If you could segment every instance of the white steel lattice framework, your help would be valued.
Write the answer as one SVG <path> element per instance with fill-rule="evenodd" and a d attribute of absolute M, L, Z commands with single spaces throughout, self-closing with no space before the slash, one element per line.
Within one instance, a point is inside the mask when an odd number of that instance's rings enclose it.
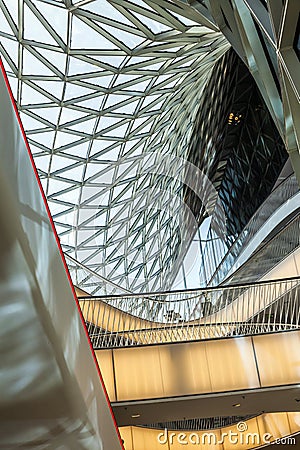
<path fill-rule="evenodd" d="M 140 291 L 169 288 L 174 280 L 174 261 L 183 255 L 182 242 L 192 238 L 194 231 L 182 239 L 178 215 L 182 202 L 182 183 L 176 179 L 157 173 L 155 166 L 166 155 L 177 157 L 184 159 L 188 149 L 189 139 L 201 94 L 215 62 L 229 47 L 228 42 L 211 22 L 203 15 L 178 1 L 126 0 L 101 0 L 72 2 L 68 0 L 0 0 L 0 50 L 56 226 L 65 252 L 102 276 L 127 289 Z M 147 163 L 152 169 L 144 170 Z"/>

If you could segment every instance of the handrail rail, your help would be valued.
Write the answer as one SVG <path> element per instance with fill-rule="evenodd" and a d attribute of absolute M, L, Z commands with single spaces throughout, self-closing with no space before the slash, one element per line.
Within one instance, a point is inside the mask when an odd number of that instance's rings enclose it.
<path fill-rule="evenodd" d="M 217 323 L 211 323 L 211 326 L 218 327 L 237 327 L 242 326 L 246 328 L 253 328 L 254 324 L 253 323 L 237 322 L 233 321 L 233 322 L 226 324 L 215 322 Z M 286 332 L 286 323 L 276 322 L 272 324 L 272 329 L 275 328 L 278 332 L 281 328 Z M 135 333 L 135 334 L 139 333 L 148 332 L 150 328 L 142 328 L 137 330 L 135 329 L 130 329 L 126 330 L 126 333 Z M 269 325 L 263 322 L 256 322 L 255 327 L 260 329 L 267 328 L 271 329 Z M 289 328 L 290 330 L 299 329 L 299 325 L 291 324 Z M 174 323 L 165 324 L 165 329 L 174 327 Z M 195 326 L 188 323 L 182 325 L 182 328 L 187 328 Z M 152 328 L 151 329 L 152 332 L 157 331 L 161 331 L 161 327 Z M 198 327 L 203 328 L 207 327 L 207 324 L 198 324 Z M 89 337 L 97 336 L 100 334 L 91 332 Z M 116 331 L 111 333 L 111 335 L 116 335 L 119 333 Z M 267 334 L 265 332 L 255 333 L 256 334 Z"/>
<path fill-rule="evenodd" d="M 300 276 L 293 277 L 288 277 L 269 280 L 264 280 L 248 283 L 235 284 L 216 286 L 203 287 L 190 289 L 180 290 L 151 292 L 141 293 L 114 294 L 107 296 L 96 296 L 90 295 L 78 296 L 79 301 L 90 300 L 88 301 L 96 300 L 100 300 L 120 298 L 142 298 L 147 297 L 154 301 L 160 302 L 160 301 L 152 298 L 162 295 L 185 294 L 203 293 L 207 293 L 209 291 L 221 291 L 219 290 L 242 288 L 246 289 L 255 286 L 285 282 L 296 281 L 300 281 Z"/>
<path fill-rule="evenodd" d="M 266 281 L 236 286 L 216 287 L 190 291 L 183 291 L 160 293 L 148 293 L 132 295 L 97 297 L 79 297 L 79 302 L 89 330 L 92 341 L 96 348 L 125 345 L 143 345 L 151 343 L 178 342 L 193 340 L 218 338 L 228 336 L 253 334 L 300 328 L 300 276 L 271 281 Z M 290 265 L 289 260 L 284 268 Z"/>

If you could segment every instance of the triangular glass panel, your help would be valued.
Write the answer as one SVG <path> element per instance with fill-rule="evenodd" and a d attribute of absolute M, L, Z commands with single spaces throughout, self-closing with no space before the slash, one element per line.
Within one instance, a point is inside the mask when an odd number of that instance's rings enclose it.
<path fill-rule="evenodd" d="M 105 109 L 107 109 L 111 106 L 116 105 L 123 102 L 124 101 L 128 99 L 124 96 L 123 95 L 109 94 L 107 98 L 107 100 L 105 104 Z"/>
<path fill-rule="evenodd" d="M 96 87 L 103 88 L 108 88 L 111 83 L 113 76 L 109 75 L 110 76 L 98 76 L 98 75 L 94 77 L 93 78 L 87 77 L 86 81 L 87 83 L 95 85 L 95 89 Z M 83 79 L 82 77 L 82 81 L 84 81 Z"/>
<path fill-rule="evenodd" d="M 66 101 L 70 99 L 96 93 L 95 89 L 90 89 L 80 85 L 76 84 L 70 82 L 66 84 L 66 88 L 64 98 L 65 102 Z"/>
<path fill-rule="evenodd" d="M 18 64 L 19 44 L 15 39 L 9 39 L 5 37 L 1 36 L 1 43 L 17 68 Z M 0 24 L 2 19 L 0 14 Z M 2 30 L 2 23 L 1 25 L 1 32 Z"/>
<path fill-rule="evenodd" d="M 57 194 L 55 197 L 61 200 L 72 203 L 72 204 L 76 205 L 78 204 L 81 188 L 77 186 L 74 186 L 74 188 L 68 192 L 62 193 Z M 67 185 L 70 187 L 70 184 Z"/>
<path fill-rule="evenodd" d="M 145 92 L 151 80 L 147 79 L 146 80 L 139 82 L 138 82 L 131 86 L 127 87 L 124 88 L 124 90 L 128 91 L 141 92 Z"/>
<path fill-rule="evenodd" d="M 96 119 L 95 118 L 91 118 L 93 119 L 83 121 L 74 125 L 69 126 L 66 128 L 71 129 L 72 129 L 83 133 L 92 135 L 93 134 L 96 121 Z"/>
<path fill-rule="evenodd" d="M 119 48 L 108 39 L 82 21 L 78 19 L 74 14 L 73 16 L 71 49 L 110 49 L 119 50 Z"/>
<path fill-rule="evenodd" d="M 132 49 L 136 47 L 145 41 L 145 37 L 138 36 L 135 34 L 130 33 L 127 31 L 122 30 L 116 27 L 110 26 L 106 24 L 105 25 L 105 30 L 106 30 L 113 36 L 117 39 L 125 44 L 128 48 Z"/>
<path fill-rule="evenodd" d="M 44 119 L 52 123 L 52 124 L 56 124 L 58 119 L 58 118 L 61 108 L 56 105 L 52 105 L 46 108 L 34 108 L 34 113 Z"/>
<path fill-rule="evenodd" d="M 87 152 L 88 150 L 89 142 L 86 142 L 82 143 L 78 143 L 78 145 L 73 145 L 71 148 L 59 150 L 56 154 L 72 156 L 75 161 L 78 157 L 79 158 L 85 161 L 86 159 Z"/>
<path fill-rule="evenodd" d="M 43 26 L 41 22 L 36 16 L 29 8 L 24 1 L 24 34 L 23 39 L 36 41 L 37 42 L 43 42 L 43 43 L 57 46 L 57 43 L 53 37 L 47 29 Z M 50 28 L 50 22 L 49 24 L 49 30 Z M 50 18 L 53 20 L 53 17 Z"/>
<path fill-rule="evenodd" d="M 38 170 L 42 170 L 43 172 L 48 173 L 51 156 L 46 154 L 45 155 L 37 156 L 35 159 L 35 163 L 37 167 Z"/>
<path fill-rule="evenodd" d="M 113 178 L 114 174 L 114 170 L 113 168 L 109 169 L 107 165 L 107 169 L 106 170 L 102 170 L 98 175 L 92 178 L 91 184 L 93 183 L 97 183 L 111 185 L 112 183 Z"/>
<path fill-rule="evenodd" d="M 145 15 L 140 14 L 134 11 L 130 12 L 136 17 L 155 34 L 158 34 L 164 31 L 169 31 L 173 29 L 173 27 L 165 25 L 165 24 L 160 21 L 161 20 L 165 22 L 166 22 L 166 19 L 160 19 L 159 15 L 155 12 L 157 15 L 158 20 L 155 20 L 150 18 Z"/>
<path fill-rule="evenodd" d="M 101 188 L 94 186 L 84 185 L 82 188 L 81 204 L 82 203 L 89 203 L 89 199 L 93 198 L 95 195 L 98 199 L 101 194 Z"/>
<path fill-rule="evenodd" d="M 114 67 L 117 68 L 121 66 L 127 56 L 126 54 L 122 55 L 122 54 L 118 56 L 116 55 L 112 55 L 111 52 L 107 52 L 107 54 L 103 54 L 100 56 L 99 57 L 94 55 L 93 56 L 94 59 L 98 59 L 101 63 L 109 65 Z"/>
<path fill-rule="evenodd" d="M 54 131 L 49 131 L 47 132 L 39 133 L 29 134 L 31 140 L 35 141 L 35 142 L 43 144 L 46 147 L 50 149 L 52 148 L 53 144 L 55 133 Z"/>
<path fill-rule="evenodd" d="M 55 144 L 55 148 L 57 149 L 63 146 L 70 144 L 79 139 L 79 137 L 69 133 L 61 132 L 63 131 L 58 131 L 56 135 Z"/>
<path fill-rule="evenodd" d="M 82 180 L 83 170 L 83 165 L 81 164 L 77 166 L 72 168 L 73 169 L 67 169 L 62 172 L 60 172 L 60 176 L 72 180 L 79 182 L 83 181 Z"/>
<path fill-rule="evenodd" d="M 70 184 L 64 181 L 49 178 L 48 192 L 46 193 L 49 195 L 58 194 L 59 196 L 60 191 L 70 188 Z"/>
<path fill-rule="evenodd" d="M 6 62 L 4 58 L 3 57 L 3 61 L 4 67 L 6 71 L 7 77 L 8 75 L 9 83 L 15 100 L 17 97 L 18 85 L 18 81 L 15 77 L 10 75 L 8 71 L 8 67 L 6 67 Z M 21 113 L 20 114 L 21 116 Z"/>
<path fill-rule="evenodd" d="M 100 227 L 98 226 L 105 227 L 107 224 L 106 217 L 107 215 L 105 210 L 105 214 L 101 214 L 94 218 L 93 223 L 95 227 Z M 101 205 L 99 205 L 99 211 L 101 211 Z"/>
<path fill-rule="evenodd" d="M 7 20 L 2 11 L 1 9 L 0 11 L 0 15 L 1 31 L 8 34 L 13 36 L 13 32 Z M 18 23 L 18 18 L 16 21 L 15 19 L 15 24 Z M 4 37 L 1 37 L 1 42 L 3 38 Z M 12 12 L 10 9 L 10 13 Z"/>
<path fill-rule="evenodd" d="M 65 168 L 70 165 L 71 165 L 72 161 L 71 161 L 67 158 L 63 157 L 59 155 L 54 155 L 52 156 L 51 173 L 52 173 Z"/>
<path fill-rule="evenodd" d="M 124 113 L 130 115 L 134 114 L 137 108 L 137 106 L 140 100 L 138 99 L 136 100 L 130 101 L 130 102 L 123 106 L 118 107 L 116 110 L 117 113 Z M 125 100 L 126 97 L 123 96 L 123 100 Z M 109 95 L 108 99 L 110 97 Z"/>
<path fill-rule="evenodd" d="M 65 214 L 67 214 L 69 212 L 70 206 L 67 206 L 56 201 L 49 199 L 49 206 L 51 210 L 51 212 L 54 218 L 57 215 L 62 216 Z"/>
<path fill-rule="evenodd" d="M 97 209 L 85 208 L 80 208 L 78 219 L 78 226 L 82 228 L 83 227 L 89 227 L 89 229 L 93 229 L 92 230 L 93 235 L 95 233 L 94 226 L 94 221 L 96 217 L 97 211 Z"/>
<path fill-rule="evenodd" d="M 33 75 L 50 76 L 54 76 L 54 73 L 41 61 L 36 57 L 29 52 L 26 48 L 24 48 L 23 53 L 23 75 L 30 75 L 35 74 Z"/>
<path fill-rule="evenodd" d="M 40 87 L 44 90 L 50 93 L 60 100 L 62 97 L 63 90 L 64 86 L 64 82 L 60 80 L 54 81 L 47 81 L 35 80 L 34 83 L 35 84 Z"/>
<path fill-rule="evenodd" d="M 61 51 L 54 51 L 46 49 L 43 48 L 40 52 L 45 59 L 46 59 L 63 74 L 65 73 L 66 67 L 66 61 L 67 55 Z"/>
<path fill-rule="evenodd" d="M 76 100 L 74 100 L 74 104 L 78 103 L 79 106 L 87 108 L 92 111 L 96 113 L 100 110 L 100 108 L 102 100 L 101 95 L 100 96 L 99 94 L 94 97 L 88 100 L 81 101 L 76 102 Z"/>
<path fill-rule="evenodd" d="M 110 150 L 105 151 L 105 153 L 101 156 L 101 160 L 109 162 L 114 162 L 118 161 L 119 158 L 120 146 L 116 146 L 118 147 L 115 147 Z"/>
<path fill-rule="evenodd" d="M 22 101 L 21 99 L 22 105 L 40 104 L 39 103 L 43 104 L 52 102 L 49 98 L 43 95 L 29 86 L 24 83 L 22 85 Z"/>
<path fill-rule="evenodd" d="M 36 7 L 43 15 L 52 25 L 53 17 L 55 17 L 55 30 L 64 42 L 67 42 L 68 20 L 68 10 L 60 5 L 59 4 L 57 8 L 53 3 L 53 5 L 48 3 L 42 2 L 35 0 L 31 0 L 35 5 Z"/>
<path fill-rule="evenodd" d="M 106 150 L 104 149 L 110 149 L 112 145 L 116 145 L 109 140 L 98 138 L 92 141 L 92 147 L 91 151 L 89 155 L 91 159 L 96 159 L 94 160 L 102 162 L 101 161 L 106 159 L 105 156 Z"/>
<path fill-rule="evenodd" d="M 89 117 L 88 114 L 78 110 L 74 109 L 74 107 L 69 106 L 67 107 L 63 107 L 61 112 L 60 121 L 60 125 L 63 125 L 73 121 L 80 118 L 87 118 Z"/>
<path fill-rule="evenodd" d="M 106 131 L 105 129 L 101 131 L 101 135 L 102 134 L 106 136 L 109 136 L 118 138 L 122 138 L 126 135 L 128 127 L 128 123 L 126 123 L 123 125 L 120 124 L 124 123 L 125 122 L 123 120 L 119 122 L 120 125 L 115 128 L 109 131 Z"/>
<path fill-rule="evenodd" d="M 37 129 L 46 128 L 48 126 L 38 120 L 23 112 L 21 116 L 22 123 L 26 132 Z"/>
<path fill-rule="evenodd" d="M 96 77 L 99 71 L 100 72 L 104 70 L 86 61 L 82 60 L 78 57 L 76 57 L 71 55 L 69 58 L 69 62 L 68 75 L 70 77 L 76 75 L 83 75 L 83 80 L 84 78 L 84 74 L 96 73 L 95 74 Z"/>

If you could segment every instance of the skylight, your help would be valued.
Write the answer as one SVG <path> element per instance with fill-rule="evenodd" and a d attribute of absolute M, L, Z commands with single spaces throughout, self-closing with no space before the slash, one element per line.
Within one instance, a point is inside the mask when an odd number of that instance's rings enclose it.
<path fill-rule="evenodd" d="M 175 195 L 181 200 L 181 184 L 175 177 L 171 185 L 167 172 L 164 176 L 156 173 L 160 159 L 166 155 L 185 159 L 196 112 L 203 89 L 215 62 L 230 46 L 220 33 L 201 25 L 202 15 L 180 1 L 128 0 L 84 0 L 75 2 L 54 0 L 25 0 L 18 2 L 3 0 L 0 6 L 0 50 L 56 226 L 65 252 L 98 274 L 129 290 L 135 291 L 170 288 L 176 276 L 180 257 L 184 254 L 181 246 L 190 230 L 182 231 L 180 206 L 170 206 Z M 148 155 L 156 155 L 153 171 L 144 171 Z"/>

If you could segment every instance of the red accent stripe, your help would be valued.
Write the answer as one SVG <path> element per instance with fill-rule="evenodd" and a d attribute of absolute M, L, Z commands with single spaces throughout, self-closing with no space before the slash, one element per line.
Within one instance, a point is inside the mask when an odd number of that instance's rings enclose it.
<path fill-rule="evenodd" d="M 41 193 L 48 216 L 56 241 L 62 260 L 69 282 L 73 295 L 81 320 L 93 357 L 99 376 L 100 380 L 105 396 L 120 443 L 122 449 L 125 450 L 122 441 L 120 434 L 112 408 L 97 359 L 88 332 L 86 325 L 79 303 L 71 277 L 60 242 L 53 220 L 47 201 L 36 167 L 34 160 L 25 132 L 17 107 L 9 82 L 1 57 L 0 58 L 0 68 L 4 78 L 7 88 L 22 134 L 28 153 L 36 179 Z"/>

